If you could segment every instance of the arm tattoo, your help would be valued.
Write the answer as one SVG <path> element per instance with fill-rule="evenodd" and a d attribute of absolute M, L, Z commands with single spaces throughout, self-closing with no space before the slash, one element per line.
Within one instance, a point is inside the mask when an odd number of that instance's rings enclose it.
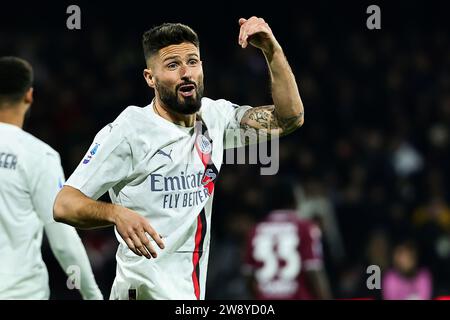
<path fill-rule="evenodd" d="M 286 135 L 296 130 L 301 125 L 303 117 L 303 112 L 296 116 L 285 118 L 279 117 L 274 106 L 272 105 L 267 106 L 255 107 L 245 112 L 245 113 L 241 121 L 241 128 L 245 130 L 250 129 L 255 129 L 259 132 L 270 136 L 276 134 L 282 136 Z"/>
<path fill-rule="evenodd" d="M 301 126 L 303 122 L 303 112 L 302 112 L 297 115 L 288 118 L 284 118 L 278 117 L 278 121 L 279 125 L 282 130 L 281 136 L 282 135 L 286 135 L 291 133 Z"/>
<path fill-rule="evenodd" d="M 264 106 L 260 107 L 256 107 L 249 110 L 245 113 L 243 119 L 243 123 L 249 127 L 256 129 L 264 129 L 268 130 L 273 129 L 278 127 L 278 124 L 276 123 L 276 119 L 273 112 L 275 108 L 272 106 Z M 247 120 L 248 121 L 244 121 L 244 119 Z"/>

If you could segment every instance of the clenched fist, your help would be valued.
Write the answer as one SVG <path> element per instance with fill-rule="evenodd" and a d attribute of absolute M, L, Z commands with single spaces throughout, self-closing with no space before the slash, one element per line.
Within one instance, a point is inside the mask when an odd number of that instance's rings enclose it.
<path fill-rule="evenodd" d="M 265 53 L 269 53 L 281 48 L 274 36 L 271 29 L 264 19 L 253 16 L 249 19 L 241 18 L 239 20 L 240 30 L 238 42 L 242 48 L 246 48 L 249 42 L 253 46 L 260 49 Z"/>

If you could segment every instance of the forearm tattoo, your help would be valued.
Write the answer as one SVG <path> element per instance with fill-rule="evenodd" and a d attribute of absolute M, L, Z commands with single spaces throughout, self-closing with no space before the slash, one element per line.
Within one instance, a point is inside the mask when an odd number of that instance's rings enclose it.
<path fill-rule="evenodd" d="M 267 106 L 255 107 L 245 113 L 241 121 L 241 126 L 244 130 L 255 129 L 258 131 L 259 135 L 264 134 L 271 136 L 276 134 L 280 136 L 286 135 L 292 132 L 298 128 L 302 122 L 303 113 L 300 113 L 299 115 L 287 118 L 283 118 L 277 115 L 276 108 L 272 105 Z"/>
<path fill-rule="evenodd" d="M 301 113 L 295 116 L 284 118 L 278 117 L 278 121 L 279 125 L 282 130 L 281 135 L 285 135 L 289 134 L 299 128 L 300 126 L 303 122 L 303 112 L 301 112 Z"/>

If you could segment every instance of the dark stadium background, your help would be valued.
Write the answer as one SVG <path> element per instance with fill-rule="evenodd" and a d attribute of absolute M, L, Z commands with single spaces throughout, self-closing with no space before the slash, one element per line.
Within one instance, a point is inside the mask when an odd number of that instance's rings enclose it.
<path fill-rule="evenodd" d="M 227 165 L 223 167 L 215 194 L 207 294 L 208 299 L 246 299 L 248 295 L 241 269 L 243 241 L 250 226 L 265 214 L 268 197 L 265 192 L 277 179 L 288 177 L 304 190 L 306 197 L 324 227 L 325 262 L 335 298 L 364 297 L 380 298 L 381 292 L 365 290 L 367 265 L 376 264 L 387 270 L 391 265 L 391 252 L 395 243 L 405 238 L 413 238 L 420 252 L 420 264 L 431 271 L 433 278 L 433 296 L 450 294 L 450 196 L 449 189 L 450 59 L 449 8 L 445 1 L 410 1 L 373 2 L 313 1 L 232 3 L 227 1 L 204 3 L 193 1 L 62 2 L 48 1 L 39 3 L 3 2 L 0 9 L 0 55 L 16 55 L 28 59 L 35 68 L 35 101 L 25 129 L 48 143 L 60 152 L 66 176 L 70 175 L 87 150 L 96 132 L 111 121 L 128 105 L 146 106 L 153 96 L 142 76 L 144 62 L 141 45 L 141 34 L 152 26 L 165 22 L 183 22 L 198 32 L 205 75 L 205 95 L 212 98 L 225 98 L 238 104 L 263 105 L 271 102 L 266 64 L 262 56 L 255 48 L 243 50 L 237 45 L 238 18 L 256 15 L 265 19 L 282 45 L 297 79 L 305 108 L 305 124 L 301 129 L 281 141 L 280 170 L 278 176 L 260 176 L 258 165 Z M 112 228 L 79 232 L 90 256 L 96 278 L 104 295 L 108 298 L 115 271 L 115 240 Z M 79 293 L 66 289 L 66 279 L 45 241 L 42 252 L 49 268 L 52 299 L 79 299 Z M 71 31 L 66 28 L 66 7 L 77 3 L 81 8 L 82 30 Z M 371 4 L 380 5 L 382 30 L 366 29 L 366 7 Z"/>

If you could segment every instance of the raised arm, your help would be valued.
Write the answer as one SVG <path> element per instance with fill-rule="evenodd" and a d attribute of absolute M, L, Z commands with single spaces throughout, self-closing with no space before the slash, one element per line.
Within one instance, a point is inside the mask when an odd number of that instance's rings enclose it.
<path fill-rule="evenodd" d="M 249 20 L 242 18 L 238 21 L 240 25 L 239 42 L 243 49 L 247 47 L 248 43 L 262 51 L 268 64 L 271 80 L 271 91 L 274 105 L 255 107 L 247 111 L 242 118 L 241 123 L 242 128 L 247 129 L 251 128 L 266 131 L 270 134 L 276 134 L 281 136 L 289 134 L 301 126 L 304 121 L 304 110 L 294 75 L 285 56 L 281 47 L 275 38 L 269 25 L 261 18 L 251 17 Z"/>

